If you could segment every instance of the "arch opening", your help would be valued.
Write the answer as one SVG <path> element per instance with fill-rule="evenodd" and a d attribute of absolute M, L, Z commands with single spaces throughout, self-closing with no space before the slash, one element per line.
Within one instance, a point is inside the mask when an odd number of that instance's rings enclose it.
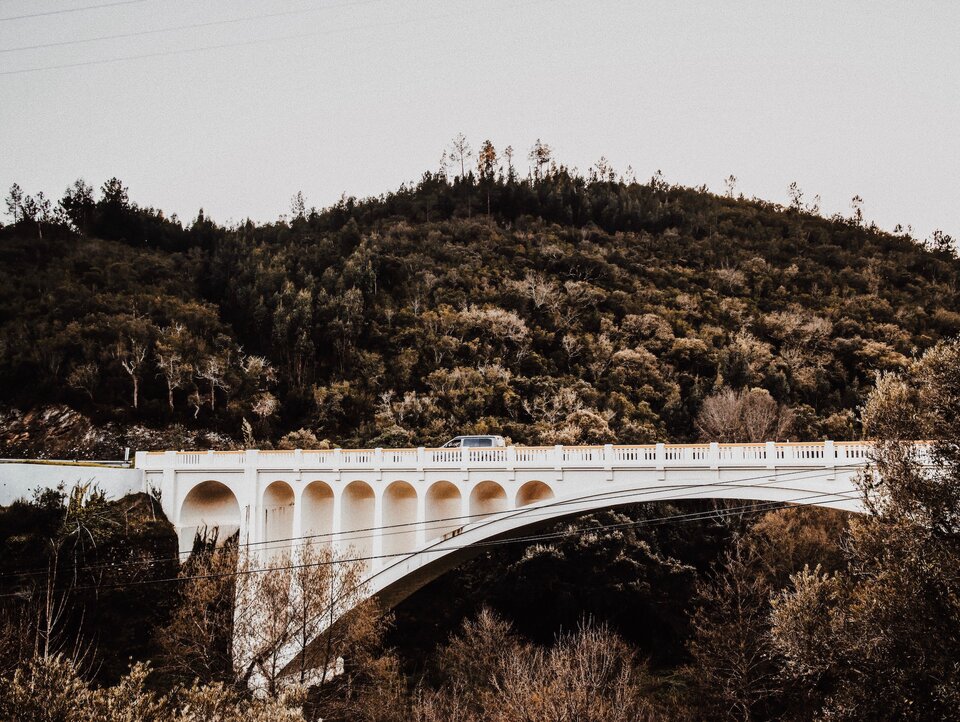
<path fill-rule="evenodd" d="M 197 534 L 211 533 L 215 528 L 217 532 L 217 541 L 221 544 L 239 530 L 241 520 L 239 503 L 236 496 L 230 488 L 218 481 L 208 480 L 193 487 L 187 494 L 182 504 L 177 527 L 180 552 L 185 553 L 192 549 L 194 540 Z"/>
<path fill-rule="evenodd" d="M 426 499 L 426 516 L 425 535 L 427 541 L 441 537 L 451 531 L 467 523 L 466 519 L 459 518 L 462 512 L 462 500 L 460 491 L 454 484 L 448 481 L 438 481 L 428 488 Z"/>
<path fill-rule="evenodd" d="M 413 486 L 403 481 L 395 481 L 385 490 L 383 501 L 384 505 L 382 522 L 383 526 L 383 553 L 388 555 L 405 553 L 413 550 L 416 545 L 417 499 L 417 493 Z M 385 560 L 388 564 L 390 559 Z"/>
<path fill-rule="evenodd" d="M 307 543 L 322 548 L 329 548 L 332 543 L 334 504 L 334 497 L 332 489 L 327 483 L 320 481 L 315 481 L 308 484 L 304 489 L 301 500 L 302 528 L 302 533 L 306 538 Z"/>
<path fill-rule="evenodd" d="M 292 487 L 284 481 L 275 481 L 266 488 L 263 495 L 263 533 L 261 537 L 264 541 L 263 549 L 272 559 L 289 553 L 292 544 L 295 497 Z"/>
<path fill-rule="evenodd" d="M 342 540 L 344 549 L 352 549 L 353 553 L 349 556 L 370 557 L 373 552 L 373 528 L 375 521 L 375 493 L 370 485 L 362 481 L 354 481 L 347 485 L 343 491 L 342 508 Z M 366 559 L 363 565 L 369 570 L 372 566 L 372 560 Z"/>
<path fill-rule="evenodd" d="M 475 485 L 470 494 L 470 509 L 471 521 L 478 517 L 504 511 L 508 508 L 508 501 L 506 493 L 501 485 L 492 481 L 485 481 Z"/>
<path fill-rule="evenodd" d="M 516 506 L 521 507 L 555 498 L 555 494 L 552 488 L 544 482 L 538 481 L 529 481 L 521 486 L 516 497 Z"/>

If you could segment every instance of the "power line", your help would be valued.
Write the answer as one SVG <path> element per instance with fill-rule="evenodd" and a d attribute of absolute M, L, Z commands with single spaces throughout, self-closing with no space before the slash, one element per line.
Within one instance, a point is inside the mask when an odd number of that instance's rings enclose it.
<path fill-rule="evenodd" d="M 808 500 L 824 497 L 840 497 L 858 491 L 852 488 L 842 492 L 827 492 L 795 498 L 781 502 L 764 502 L 723 510 L 715 510 L 668 516 L 615 524 L 599 525 L 582 529 L 571 529 L 559 532 L 506 539 L 481 541 L 462 545 L 445 545 L 439 548 L 429 548 L 412 551 L 359 556 L 306 563 L 252 568 L 230 572 L 179 576 L 148 580 L 141 580 L 105 585 L 94 585 L 75 587 L 71 591 L 100 590 L 166 583 L 179 582 L 242 576 L 273 571 L 288 571 L 346 563 L 353 563 L 400 557 L 411 558 L 439 551 L 445 552 L 478 547 L 494 547 L 520 543 L 532 543 L 606 530 L 652 525 L 674 522 L 687 523 L 706 518 L 721 518 L 743 513 L 755 513 L 784 507 L 789 504 L 809 505 L 814 504 L 822 505 L 844 501 L 844 498 L 835 498 L 820 502 L 812 502 Z M 0 594 L 0 598 L 20 596 L 17 592 Z"/>
<path fill-rule="evenodd" d="M 60 47 L 119 39 L 123 39 L 168 33 L 191 29 L 196 29 L 236 24 L 250 21 L 276 18 L 342 8 L 347 8 L 369 4 L 384 2 L 387 0 L 358 0 L 354 2 L 344 2 L 332 5 L 323 5 L 317 7 L 267 13 L 243 17 L 187 24 L 108 35 L 104 35 L 90 38 L 77 39 L 0 49 L 0 54 L 31 50 Z"/>
<path fill-rule="evenodd" d="M 389 28 L 435 20 L 462 17 L 473 13 L 448 13 L 418 18 L 352 26 L 324 31 L 314 31 L 267 38 L 260 38 L 243 41 L 237 41 L 189 48 L 166 50 L 142 54 L 95 60 L 41 66 L 0 72 L 0 76 L 10 76 L 45 71 L 94 66 L 117 63 L 133 60 L 140 60 L 225 49 L 242 47 L 286 41 L 334 35 L 345 31 Z M 523 5 L 543 4 L 554 0 L 513 0 L 513 2 L 501 4 L 500 8 L 511 8 Z M 481 12 L 489 12 L 490 8 L 483 8 Z"/>
<path fill-rule="evenodd" d="M 602 500 L 611 501 L 619 498 L 645 496 L 685 488 L 689 485 L 669 485 L 654 487 L 639 487 L 594 493 L 572 498 L 566 498 L 525 511 L 526 507 L 425 520 L 423 525 L 438 525 L 461 520 L 478 521 L 488 517 L 510 514 L 529 520 L 544 517 L 563 516 L 555 513 L 556 508 L 592 500 Z M 415 527 L 422 522 L 414 521 L 388 525 L 384 525 L 346 531 L 347 537 L 341 531 L 339 539 L 340 543 L 367 539 L 377 536 L 387 536 L 415 533 L 405 527 Z M 324 539 L 336 536 L 334 532 L 323 533 L 265 541 L 239 543 L 239 548 L 261 547 L 266 551 L 274 551 L 301 546 L 314 539 Z M 129 566 L 141 566 L 145 568 L 162 563 L 177 561 L 193 552 L 179 552 L 176 557 L 155 559 L 108 562 L 81 567 L 75 571 L 93 571 L 99 569 L 117 569 Z M 750 477 L 743 477 L 722 482 L 701 484 L 694 488 L 707 487 L 675 498 L 668 501 L 692 500 L 714 492 L 717 487 L 735 488 L 742 483 L 769 477 L 764 474 Z M 813 471 L 805 469 L 784 473 L 764 484 L 751 485 L 751 489 L 766 487 L 781 481 L 783 476 L 801 474 L 807 480 L 832 474 L 829 470 Z M 12 572 L 7 572 L 0 577 L 18 577 L 41 576 L 48 573 L 48 568 Z M 814 497 L 834 496 L 842 497 L 851 492 L 837 491 L 818 494 Z M 773 505 L 779 502 L 760 502 Z M 439 539 L 434 543 L 441 543 L 444 539 Z M 589 513 L 589 509 L 578 513 Z"/>
<path fill-rule="evenodd" d="M 117 6 L 136 4 L 151 1 L 149 0 L 114 0 L 114 1 L 99 4 L 63 9 L 39 12 L 14 16 L 9 16 L 0 18 L 0 22 L 10 21 L 74 13 Z"/>

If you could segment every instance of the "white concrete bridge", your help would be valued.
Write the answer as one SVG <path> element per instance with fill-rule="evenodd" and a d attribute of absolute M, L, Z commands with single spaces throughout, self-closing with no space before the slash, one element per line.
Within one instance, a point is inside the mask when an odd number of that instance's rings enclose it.
<path fill-rule="evenodd" d="M 202 452 L 137 452 L 136 467 L 143 472 L 144 489 L 161 491 L 163 509 L 179 533 L 181 550 L 188 550 L 198 528 L 219 526 L 222 535 L 240 530 L 241 543 L 273 553 L 289 550 L 307 538 L 366 560 L 369 591 L 389 607 L 482 548 L 481 543 L 520 535 L 562 517 L 639 502 L 687 499 L 738 499 L 809 504 L 862 512 L 853 477 L 869 461 L 869 444 L 828 441 L 809 443 L 525 447 L 446 449 L 405 449 Z"/>

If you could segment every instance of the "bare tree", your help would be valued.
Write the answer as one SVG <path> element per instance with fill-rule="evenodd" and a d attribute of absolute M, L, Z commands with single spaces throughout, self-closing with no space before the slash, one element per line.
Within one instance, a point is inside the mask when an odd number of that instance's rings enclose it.
<path fill-rule="evenodd" d="M 788 408 L 777 403 L 764 388 L 736 391 L 724 388 L 705 399 L 695 422 L 703 440 L 724 442 L 743 441 L 752 443 L 781 439 L 787 434 L 793 423 L 793 412 Z"/>
<path fill-rule="evenodd" d="M 114 355 L 131 379 L 133 387 L 132 404 L 134 409 L 138 409 L 140 376 L 141 370 L 146 360 L 148 349 L 147 341 L 130 336 L 119 339 L 114 349 Z"/>
<path fill-rule="evenodd" d="M 94 398 L 94 393 L 99 382 L 99 365 L 95 362 L 88 362 L 76 366 L 70 373 L 67 378 L 68 385 L 87 394 L 92 402 Z"/>
<path fill-rule="evenodd" d="M 273 697 L 280 692 L 286 679 L 300 683 L 323 684 L 335 673 L 338 659 L 348 655 L 354 644 L 378 624 L 374 605 L 365 601 L 364 566 L 353 560 L 354 554 L 338 555 L 327 545 L 308 543 L 293 553 L 247 553 L 240 559 L 235 620 L 235 667 L 238 680 L 247 684 L 252 680 Z"/>
<path fill-rule="evenodd" d="M 451 146 L 449 152 L 449 156 L 453 162 L 460 164 L 460 175 L 462 179 L 465 175 L 466 162 L 472 155 L 472 150 L 468 140 L 462 133 L 458 133 L 456 137 L 451 142 Z"/>
<path fill-rule="evenodd" d="M 161 329 L 156 344 L 156 355 L 158 368 L 167 385 L 169 410 L 174 411 L 174 391 L 185 386 L 193 376 L 193 366 L 188 357 L 189 334 L 183 325 L 177 323 Z"/>
<path fill-rule="evenodd" d="M 204 380 L 209 384 L 210 394 L 209 398 L 211 411 L 215 411 L 216 405 L 216 389 L 226 390 L 230 388 L 226 378 L 229 371 L 228 359 L 224 353 L 213 353 L 204 357 L 197 372 L 198 377 Z"/>
<path fill-rule="evenodd" d="M 703 582 L 698 589 L 698 605 L 692 619 L 693 636 L 689 646 L 693 661 L 694 673 L 702 685 L 706 704 L 720 714 L 746 722 L 761 715 L 763 705 L 778 692 L 777 669 L 771 658 L 769 635 L 770 596 L 772 589 L 760 566 L 760 561 L 749 546 L 738 540 L 731 551 L 726 554 L 721 568 L 713 579 Z"/>

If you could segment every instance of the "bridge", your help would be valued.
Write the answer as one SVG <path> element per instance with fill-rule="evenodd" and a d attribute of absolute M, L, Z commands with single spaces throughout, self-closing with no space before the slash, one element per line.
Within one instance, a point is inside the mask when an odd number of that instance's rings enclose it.
<path fill-rule="evenodd" d="M 307 538 L 364 561 L 369 591 L 389 607 L 483 548 L 482 543 L 519 535 L 564 517 L 639 502 L 690 499 L 736 499 L 805 504 L 855 511 L 863 511 L 853 478 L 869 461 L 869 443 L 824 441 L 814 443 L 674 444 L 479 448 L 447 448 L 199 452 L 138 452 L 135 460 L 146 490 L 160 491 L 163 509 L 178 531 L 181 551 L 189 551 L 197 529 L 219 527 L 222 536 L 239 531 L 241 542 L 269 554 L 284 553 Z"/>

